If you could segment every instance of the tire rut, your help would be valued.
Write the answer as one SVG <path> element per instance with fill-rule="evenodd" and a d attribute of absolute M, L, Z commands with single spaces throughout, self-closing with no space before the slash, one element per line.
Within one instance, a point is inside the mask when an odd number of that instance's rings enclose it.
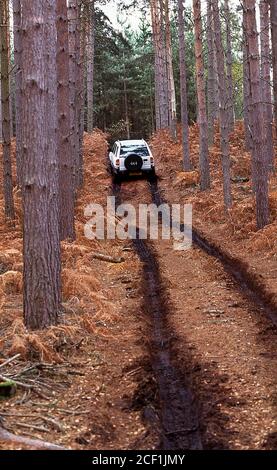
<path fill-rule="evenodd" d="M 151 349 L 150 353 L 153 371 L 158 386 L 160 403 L 159 402 L 161 434 L 161 450 L 199 450 L 203 448 L 200 433 L 197 404 L 194 396 L 181 378 L 181 374 L 173 363 L 173 353 L 171 347 L 171 335 L 167 323 L 167 318 L 170 312 L 170 307 L 167 301 L 166 289 L 161 278 L 159 267 L 153 248 L 145 241 L 137 237 L 133 242 L 136 251 L 143 265 L 143 309 L 151 320 Z M 113 191 L 118 206 L 121 202 L 120 197 L 121 185 L 114 182 Z"/>
<path fill-rule="evenodd" d="M 220 261 L 225 271 L 232 280 L 236 288 L 240 291 L 241 295 L 257 307 L 258 309 L 263 311 L 274 325 L 276 328 L 277 324 L 277 317 L 276 304 L 266 290 L 261 284 L 258 276 L 249 273 L 246 265 L 242 262 L 236 259 L 234 259 L 222 250 L 211 243 L 194 228 L 192 230 L 192 238 L 195 245 L 210 256 Z M 153 202 L 158 206 L 166 202 L 162 197 L 158 187 L 157 181 L 152 181 L 149 183 Z M 185 227 L 182 223 L 181 227 L 181 231 L 185 231 Z"/>

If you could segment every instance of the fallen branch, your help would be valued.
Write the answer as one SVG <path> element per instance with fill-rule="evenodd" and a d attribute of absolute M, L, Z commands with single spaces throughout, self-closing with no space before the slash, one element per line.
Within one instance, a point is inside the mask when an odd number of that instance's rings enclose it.
<path fill-rule="evenodd" d="M 37 449 L 52 450 L 66 450 L 65 448 L 48 442 L 42 441 L 38 439 L 30 439 L 15 435 L 7 431 L 2 428 L 0 428 L 0 441 L 8 442 L 16 444 L 23 444 L 23 445 Z"/>
<path fill-rule="evenodd" d="M 64 432 L 64 429 L 61 423 L 56 420 L 56 419 L 48 417 L 42 416 L 41 419 L 52 426 L 53 429 L 59 432 Z"/>
<path fill-rule="evenodd" d="M 61 408 L 57 408 L 56 411 L 70 415 L 75 416 L 88 414 L 91 412 L 89 411 L 72 411 L 65 409 Z"/>
<path fill-rule="evenodd" d="M 26 389 L 33 389 L 34 387 L 32 385 L 28 385 L 24 383 L 20 382 L 9 377 L 7 377 L 0 375 L 0 380 L 1 380 L 5 382 L 11 381 L 18 386 L 19 386 Z"/>
<path fill-rule="evenodd" d="M 31 424 L 24 423 L 18 422 L 17 421 L 17 426 L 33 430 L 40 432 L 49 432 L 49 430 L 48 429 L 44 427 Z"/>
<path fill-rule="evenodd" d="M 0 369 L 12 362 L 20 357 L 20 354 L 16 354 L 16 355 L 8 359 L 4 362 L 0 364 Z"/>
<path fill-rule="evenodd" d="M 34 414 L 17 414 L 6 412 L 4 412 L 0 411 L 0 416 L 7 417 L 20 418 L 18 417 L 23 418 L 21 417 L 28 418 L 36 418 L 38 417 Z"/>
<path fill-rule="evenodd" d="M 100 253 L 95 252 L 91 254 L 92 258 L 107 262 L 114 263 L 121 263 L 125 261 L 126 260 L 122 257 L 114 257 Z"/>

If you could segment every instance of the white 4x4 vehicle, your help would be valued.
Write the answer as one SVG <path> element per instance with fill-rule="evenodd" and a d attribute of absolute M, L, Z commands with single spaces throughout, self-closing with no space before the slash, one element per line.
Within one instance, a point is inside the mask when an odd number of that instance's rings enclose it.
<path fill-rule="evenodd" d="M 147 173 L 154 177 L 155 173 L 155 168 L 154 159 L 148 144 L 143 140 L 125 140 L 123 141 L 117 141 L 114 145 L 109 153 L 109 158 L 112 172 L 115 177 L 119 177 L 125 175 L 135 176 Z"/>

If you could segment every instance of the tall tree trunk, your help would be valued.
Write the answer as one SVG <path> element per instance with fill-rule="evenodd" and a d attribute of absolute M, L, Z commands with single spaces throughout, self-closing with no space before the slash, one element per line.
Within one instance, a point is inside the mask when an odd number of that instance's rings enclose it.
<path fill-rule="evenodd" d="M 22 51 L 21 47 L 22 41 L 21 18 L 21 4 L 20 0 L 13 0 L 13 21 L 14 43 L 15 83 L 16 88 L 15 91 L 15 107 L 16 129 L 16 156 L 17 178 L 17 184 L 21 187 L 22 159 L 22 101 L 21 103 L 22 97 Z"/>
<path fill-rule="evenodd" d="M 274 108 L 275 126 L 275 130 L 277 135 L 277 4 L 276 0 L 268 0 L 270 1 L 271 19 L 271 23 L 272 45 L 272 53 L 273 71 L 273 75 L 274 95 Z"/>
<path fill-rule="evenodd" d="M 195 49 L 196 63 L 197 85 L 198 111 L 198 119 L 200 134 L 200 153 L 199 157 L 200 169 L 200 182 L 201 190 L 206 190 L 210 188 L 210 176 L 209 159 L 208 136 L 208 126 L 206 106 L 205 84 L 202 37 L 203 33 L 202 28 L 201 5 L 200 0 L 193 0 L 194 21 L 195 35 Z"/>
<path fill-rule="evenodd" d="M 15 135 L 14 130 L 15 130 L 14 121 L 14 108 L 15 96 L 14 98 L 15 90 L 15 85 L 14 83 L 12 69 L 13 69 L 12 66 L 9 74 L 10 86 L 10 96 L 9 100 L 10 110 L 10 134 L 12 139 Z M 9 40 L 8 50 L 11 51 L 10 38 L 10 33 L 8 38 Z"/>
<path fill-rule="evenodd" d="M 235 118 L 234 105 L 234 98 L 233 75 L 233 67 L 232 46 L 231 23 L 231 17 L 229 4 L 229 0 L 224 0 L 224 10 L 226 26 L 226 64 L 227 80 L 228 96 L 229 104 L 228 102 L 229 116 L 229 133 L 234 131 Z"/>
<path fill-rule="evenodd" d="M 2 88 L 1 81 L 1 60 L 0 62 L 0 143 L 2 143 L 2 106 L 1 89 Z"/>
<path fill-rule="evenodd" d="M 13 196 L 12 168 L 11 161 L 11 135 L 10 112 L 10 95 L 9 64 L 9 0 L 1 0 L 0 5 L 0 32 L 1 82 L 2 122 L 3 146 L 3 186 L 5 209 L 5 213 L 6 217 L 13 220 L 15 215 Z"/>
<path fill-rule="evenodd" d="M 181 108 L 182 132 L 183 165 L 184 171 L 190 171 L 191 169 L 190 153 L 189 136 L 188 110 L 187 97 L 187 84 L 186 61 L 186 55 L 185 32 L 184 11 L 184 7 L 183 0 L 178 0 L 178 21 L 179 43 L 179 52 L 180 74 L 180 86 Z"/>
<path fill-rule="evenodd" d="M 157 26 L 158 34 L 158 43 L 160 60 L 160 64 L 159 64 L 161 80 L 162 93 L 160 99 L 161 112 L 162 120 L 162 128 L 168 128 L 170 124 L 170 118 L 169 95 L 168 72 L 168 59 L 166 47 L 166 34 L 165 15 L 164 0 L 158 0 L 158 4 L 157 8 L 158 14 L 158 22 Z"/>
<path fill-rule="evenodd" d="M 77 40 L 76 47 L 76 57 L 77 77 L 76 112 L 77 144 L 78 148 L 77 163 L 77 173 L 78 177 L 77 182 L 77 187 L 80 188 L 83 186 L 83 137 L 82 130 L 83 132 L 82 117 L 82 107 L 84 104 L 84 42 L 85 44 L 84 35 L 84 14 L 81 1 L 77 0 L 77 17 L 76 40 Z"/>
<path fill-rule="evenodd" d="M 88 6 L 88 32 L 87 55 L 87 130 L 90 134 L 93 130 L 93 106 L 94 84 L 94 65 L 95 43 L 95 9 L 94 0 L 92 0 Z"/>
<path fill-rule="evenodd" d="M 168 89 L 167 72 L 167 64 L 165 40 L 164 21 L 164 17 L 163 0 L 151 0 L 151 5 L 152 23 L 155 52 L 155 71 L 156 93 L 156 107 L 159 111 L 158 112 L 160 128 L 167 128 L 169 124 Z"/>
<path fill-rule="evenodd" d="M 70 128 L 70 101 L 69 78 L 69 55 L 68 32 L 67 4 L 66 0 L 57 0 L 57 58 L 58 104 L 58 149 L 59 171 L 59 185 L 60 195 L 59 199 L 60 219 L 60 236 L 61 240 L 70 239 L 75 240 L 74 217 L 74 192 L 73 169 L 73 161 L 71 149 Z"/>
<path fill-rule="evenodd" d="M 27 328 L 32 329 L 41 329 L 57 323 L 61 297 L 61 264 L 59 226 L 59 206 L 58 202 L 59 186 L 57 140 L 57 78 L 56 55 L 56 0 L 21 0 L 22 8 L 22 28 L 24 32 L 22 36 L 22 140 L 24 156 L 22 179 L 23 205 L 24 285 L 24 317 Z"/>
<path fill-rule="evenodd" d="M 128 97 L 127 82 L 126 71 L 125 58 L 125 54 L 123 54 L 123 71 L 124 75 L 123 80 L 124 105 L 125 115 L 125 121 L 126 127 L 127 139 L 130 139 L 131 136 L 130 131 L 130 121 L 129 114 Z"/>
<path fill-rule="evenodd" d="M 150 69 L 149 72 L 149 97 L 150 101 L 151 117 L 151 129 L 150 133 L 152 134 L 154 132 L 155 128 L 155 121 L 154 108 L 153 97 L 152 80 L 152 74 Z"/>
<path fill-rule="evenodd" d="M 168 96 L 169 102 L 169 123 L 171 131 L 172 138 L 177 142 L 177 122 L 176 99 L 176 93 L 174 80 L 173 65 L 172 40 L 171 33 L 171 29 L 169 7 L 169 0 L 164 0 L 165 34 L 166 47 L 167 67 Z"/>
<path fill-rule="evenodd" d="M 156 2 L 155 0 L 151 0 L 150 3 L 151 14 L 152 30 L 153 41 L 154 53 L 154 70 L 155 92 L 155 112 L 156 130 L 161 129 L 161 118 L 160 101 L 161 87 L 159 69 L 159 50 L 158 46 L 157 27 L 157 19 Z"/>
<path fill-rule="evenodd" d="M 245 13 L 244 15 L 246 36 L 247 40 L 248 57 L 250 84 L 250 123 L 253 142 L 252 153 L 252 165 L 253 183 L 256 196 L 256 209 L 257 227 L 260 229 L 267 225 L 269 220 L 268 182 L 268 161 L 266 153 L 265 138 L 265 133 L 263 121 L 262 89 L 260 75 L 260 63 L 259 46 L 256 17 L 256 11 L 255 0 L 244 0 L 243 5 Z"/>
<path fill-rule="evenodd" d="M 273 133 L 272 123 L 273 117 L 273 110 L 271 86 L 271 67 L 270 34 L 270 29 L 269 6 L 267 0 L 260 0 L 260 12 L 261 32 L 260 36 L 261 50 L 261 73 L 262 89 L 263 111 L 263 116 L 265 128 L 266 152 L 267 152 L 269 169 L 272 171 L 274 166 L 274 156 Z"/>
<path fill-rule="evenodd" d="M 73 173 L 75 192 L 79 185 L 79 121 L 77 117 L 78 83 L 77 56 L 77 39 L 78 15 L 78 7 L 77 0 L 68 0 L 68 10 L 69 32 L 69 78 L 70 100 L 70 124 L 71 146 L 71 150 L 73 158 Z"/>
<path fill-rule="evenodd" d="M 86 91 L 87 73 L 87 59 L 86 48 L 87 34 L 85 13 L 85 9 L 83 7 L 81 17 L 81 29 L 80 52 L 80 67 L 81 65 L 80 74 L 81 74 L 80 81 L 81 92 L 80 95 L 80 101 L 79 132 L 79 143 L 80 165 L 80 187 L 83 187 L 84 179 L 84 155 L 83 146 L 84 142 L 85 120 L 85 104 L 86 96 L 85 89 Z"/>
<path fill-rule="evenodd" d="M 230 114 L 230 106 L 225 68 L 225 63 L 224 50 L 222 40 L 222 34 L 219 10 L 218 0 L 213 0 L 213 12 L 215 33 L 215 37 L 217 61 L 219 84 L 220 112 L 220 124 L 221 144 L 223 179 L 224 203 L 226 210 L 230 208 L 232 204 L 231 185 L 230 162 L 230 151 L 229 138 L 230 120 L 229 122 Z"/>
<path fill-rule="evenodd" d="M 247 39 L 245 30 L 243 30 L 243 42 L 242 46 L 243 50 L 243 113 L 244 119 L 245 141 L 245 147 L 247 151 L 250 151 L 252 147 L 252 139 L 250 121 L 250 84 L 248 56 Z M 243 20 L 243 25 L 246 25 L 245 20 Z M 245 15 L 245 12 L 242 13 Z"/>
<path fill-rule="evenodd" d="M 218 114 L 218 104 L 217 90 L 218 86 L 217 79 L 217 71 L 216 62 L 215 43 L 214 32 L 212 12 L 212 0 L 208 0 L 207 5 L 207 35 L 208 57 L 208 123 L 209 141 L 209 145 L 214 145 L 215 129 L 215 122 L 217 118 Z"/>

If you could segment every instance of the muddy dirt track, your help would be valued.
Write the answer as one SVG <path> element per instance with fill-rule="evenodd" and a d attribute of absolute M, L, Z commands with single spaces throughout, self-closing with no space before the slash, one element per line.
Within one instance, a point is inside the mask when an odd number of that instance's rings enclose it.
<path fill-rule="evenodd" d="M 274 313 L 240 270 L 232 266 L 194 233 L 194 247 L 188 251 L 180 252 L 173 250 L 172 241 L 159 240 L 154 242 L 135 240 L 132 247 L 142 263 L 142 310 L 146 318 L 146 329 L 150 339 L 148 344 L 151 372 L 157 386 L 156 401 L 145 413 L 150 425 L 159 429 L 160 447 L 166 449 L 271 449 L 277 448 L 276 419 L 277 398 L 276 389 L 276 320 Z M 126 202 L 134 204 L 154 202 L 159 205 L 162 201 L 157 183 L 143 180 L 132 180 L 113 186 L 113 192 L 117 199 L 117 203 Z M 159 411 L 155 414 L 150 411 L 154 409 Z"/>

